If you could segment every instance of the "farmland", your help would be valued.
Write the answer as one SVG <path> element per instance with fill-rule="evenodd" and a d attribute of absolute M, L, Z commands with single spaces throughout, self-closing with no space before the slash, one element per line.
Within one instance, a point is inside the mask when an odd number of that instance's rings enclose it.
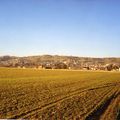
<path fill-rule="evenodd" d="M 84 71 L 60 70 L 47 70 L 29 69 L 7 68 L 0 68 L 0 118 L 3 119 L 7 118 L 10 119 L 17 119 L 22 118 L 26 119 L 55 120 L 74 120 L 72 119 L 81 120 L 119 120 L 120 118 L 120 72 L 116 72 Z"/>

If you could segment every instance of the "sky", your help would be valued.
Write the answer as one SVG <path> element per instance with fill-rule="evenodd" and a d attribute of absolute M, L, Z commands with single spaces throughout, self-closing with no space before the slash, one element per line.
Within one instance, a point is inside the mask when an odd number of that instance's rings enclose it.
<path fill-rule="evenodd" d="M 89 57 L 120 57 L 120 0 L 0 0 L 0 56 L 4 55 L 21 56 L 41 55 L 45 54 L 58 55 L 67 55 Z"/>

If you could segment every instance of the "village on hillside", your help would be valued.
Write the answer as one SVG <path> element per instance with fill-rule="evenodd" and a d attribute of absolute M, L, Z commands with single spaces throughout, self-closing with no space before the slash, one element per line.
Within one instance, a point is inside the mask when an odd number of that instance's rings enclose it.
<path fill-rule="evenodd" d="M 82 70 L 96 70 L 113 71 L 120 71 L 120 58 L 85 58 L 81 57 L 65 56 L 59 56 L 43 55 L 45 56 L 40 56 L 22 57 L 18 57 L 4 56 L 0 57 L 0 67 L 7 67 L 24 68 L 24 69 L 27 68 L 44 69 L 65 69 Z"/>

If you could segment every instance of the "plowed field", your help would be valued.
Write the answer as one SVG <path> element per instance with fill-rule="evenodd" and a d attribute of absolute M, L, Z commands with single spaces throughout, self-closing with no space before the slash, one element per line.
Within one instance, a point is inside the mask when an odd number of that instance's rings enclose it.
<path fill-rule="evenodd" d="M 90 71 L 81 71 L 59 70 L 47 70 L 25 69 L 3 68 L 0 68 L 0 119 L 21 119 L 19 118 L 28 119 L 51 120 L 120 120 L 120 72 L 106 72 L 94 71 L 96 72 Z"/>

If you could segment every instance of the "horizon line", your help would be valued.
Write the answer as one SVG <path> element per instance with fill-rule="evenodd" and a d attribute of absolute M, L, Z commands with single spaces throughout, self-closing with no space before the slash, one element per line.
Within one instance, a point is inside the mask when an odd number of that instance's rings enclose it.
<path fill-rule="evenodd" d="M 41 54 L 27 55 L 21 55 L 23 56 L 19 55 L 14 55 L 7 54 L 3 55 L 0 55 L 0 57 L 8 56 L 13 57 L 29 57 L 42 56 L 47 56 L 47 55 L 51 56 L 55 56 L 68 57 L 77 57 L 81 58 L 79 57 L 84 58 L 120 58 L 120 56 L 109 56 L 103 57 L 99 57 L 95 56 L 97 57 L 93 56 L 85 56 L 73 55 L 69 55 L 65 54 L 67 55 L 61 54 L 63 55 L 59 54 Z"/>

